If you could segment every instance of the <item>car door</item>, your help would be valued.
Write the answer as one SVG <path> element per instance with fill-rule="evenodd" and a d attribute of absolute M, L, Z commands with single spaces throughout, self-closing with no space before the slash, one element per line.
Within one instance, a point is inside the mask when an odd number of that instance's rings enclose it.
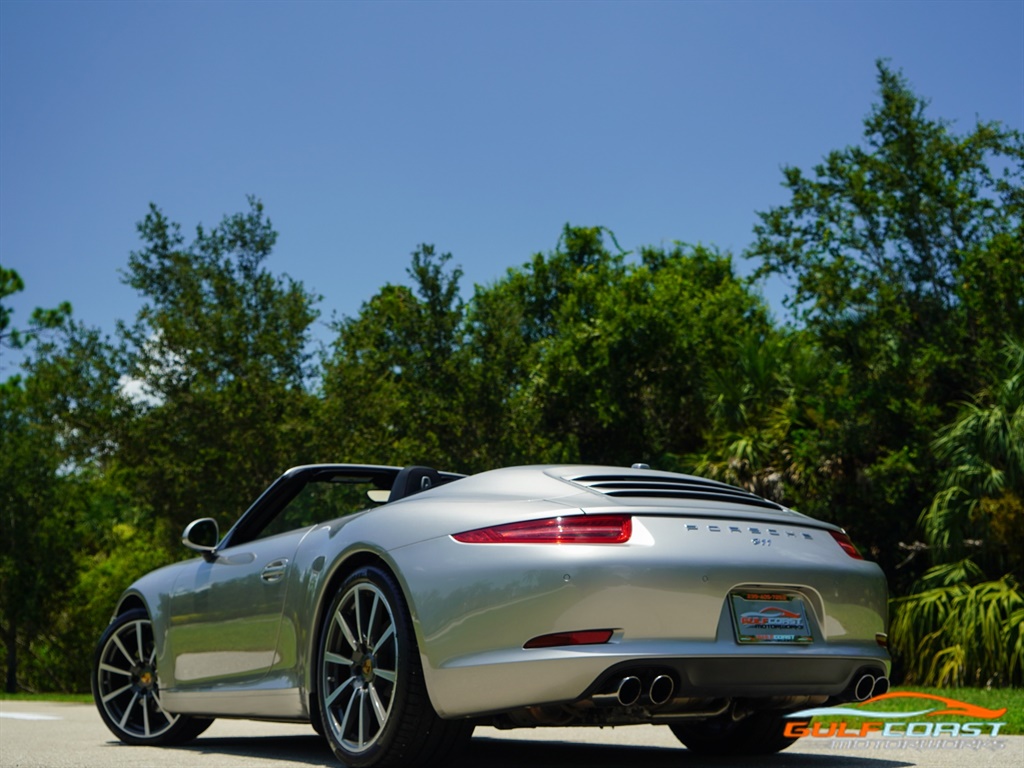
<path fill-rule="evenodd" d="M 220 550 L 212 561 L 201 561 L 177 578 L 171 597 L 170 614 L 173 618 L 167 632 L 175 689 L 257 687 L 281 661 L 284 653 L 294 659 L 294 654 L 278 648 L 281 619 L 289 581 L 288 575 L 299 543 L 309 527 L 258 539 Z"/>
<path fill-rule="evenodd" d="M 300 467 L 289 471 L 263 493 L 219 544 L 179 575 L 169 596 L 165 678 L 161 683 L 182 712 L 244 716 L 287 717 L 302 711 L 295 669 L 300 662 L 296 627 L 283 621 L 289 589 L 300 589 L 305 579 L 296 569 L 296 553 L 300 544 L 319 521 L 335 519 L 366 506 L 366 486 L 389 488 L 396 469 L 340 465 Z"/>

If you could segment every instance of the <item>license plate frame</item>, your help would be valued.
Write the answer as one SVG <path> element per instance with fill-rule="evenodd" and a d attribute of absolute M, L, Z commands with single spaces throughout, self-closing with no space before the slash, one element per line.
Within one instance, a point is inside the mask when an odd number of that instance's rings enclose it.
<path fill-rule="evenodd" d="M 729 598 L 736 640 L 739 644 L 760 645 L 792 644 L 806 645 L 814 642 L 806 606 L 800 594 L 770 590 L 738 590 L 730 593 Z"/>

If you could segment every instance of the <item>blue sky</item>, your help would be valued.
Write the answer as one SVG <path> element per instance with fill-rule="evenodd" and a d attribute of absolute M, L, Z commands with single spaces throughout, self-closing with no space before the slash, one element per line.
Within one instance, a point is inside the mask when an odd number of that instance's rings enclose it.
<path fill-rule="evenodd" d="M 355 313 L 386 282 L 405 282 L 410 252 L 421 242 L 433 243 L 464 269 L 463 295 L 555 245 L 564 223 L 607 226 L 625 247 L 702 241 L 738 255 L 750 244 L 757 212 L 786 201 L 780 169 L 785 164 L 808 168 L 830 150 L 857 143 L 876 92 L 874 60 L 887 57 L 931 103 L 931 115 L 948 118 L 965 133 L 978 117 L 1024 130 L 1024 1 L 918 2 L 116 2 L 0 0 L 0 264 L 19 270 L 28 287 L 12 304 L 22 323 L 33 307 L 72 301 L 76 318 L 112 333 L 116 320 L 132 320 L 140 298 L 118 278 L 138 240 L 135 227 L 152 200 L 189 233 L 245 208 L 248 193 L 261 197 L 280 238 L 268 266 L 322 295 L 322 319 Z M 777 307 L 780 287 L 766 287 Z M 753 266 L 737 257 L 740 272 Z"/>

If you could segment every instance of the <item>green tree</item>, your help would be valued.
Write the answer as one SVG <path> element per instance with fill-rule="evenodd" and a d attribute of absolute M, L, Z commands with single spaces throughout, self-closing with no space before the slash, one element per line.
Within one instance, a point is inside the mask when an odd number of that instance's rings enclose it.
<path fill-rule="evenodd" d="M 551 365 L 551 346 L 570 330 L 566 319 L 582 324 L 593 323 L 598 315 L 599 291 L 622 274 L 625 254 L 608 231 L 600 227 L 574 227 L 566 224 L 555 251 L 546 254 L 537 252 L 523 267 L 508 270 L 504 278 L 491 285 L 477 289 L 468 309 L 467 345 L 477 372 L 473 396 L 475 422 L 480 430 L 475 443 L 481 464 L 491 464 L 579 460 L 578 416 L 566 414 L 563 421 L 553 417 L 549 386 L 564 366 Z M 579 332 L 563 344 L 572 345 L 585 335 Z M 604 244 L 607 237 L 615 247 L 614 253 Z M 503 435 L 502 441 L 494 441 L 493 435 Z"/>
<path fill-rule="evenodd" d="M 262 265 L 277 238 L 258 201 L 251 200 L 248 212 L 227 217 L 211 232 L 200 228 L 187 246 L 179 228 L 154 207 L 139 227 L 145 248 L 131 255 L 125 278 L 145 299 L 134 326 L 122 326 L 116 344 L 83 325 L 65 321 L 55 334 L 11 336 L 20 345 L 34 341 L 22 376 L 3 385 L 0 505 L 3 527 L 0 549 L 0 624 L 8 666 L 8 687 L 80 689 L 88 685 L 87 659 L 79 652 L 94 643 L 119 592 L 136 577 L 174 557 L 180 551 L 171 545 L 186 520 L 208 514 L 231 518 L 285 466 L 311 459 L 311 396 L 305 389 L 309 376 L 308 328 L 316 316 L 313 297 L 294 281 L 270 275 Z M 32 329 L 58 325 L 59 314 L 35 314 Z"/>
<path fill-rule="evenodd" d="M 25 290 L 25 283 L 16 270 L 0 267 L 0 348 L 20 349 L 33 341 L 43 332 L 61 327 L 70 317 L 72 310 L 70 302 L 63 302 L 53 309 L 36 308 L 31 314 L 28 329 L 20 329 L 13 327 L 13 310 L 7 302 L 8 297 Z"/>
<path fill-rule="evenodd" d="M 47 632 L 33 636 L 33 662 L 24 671 L 27 685 L 52 690 L 80 691 L 88 688 L 88 658 L 81 655 L 81 649 L 91 647 L 109 619 L 112 607 L 125 586 L 147 571 L 172 559 L 164 544 L 165 525 L 150 514 L 124 485 L 119 458 L 141 411 L 125 388 L 126 349 L 81 323 L 68 323 L 60 332 L 37 344 L 33 355 L 25 364 L 24 386 L 33 405 L 32 418 L 52 436 L 60 456 L 59 485 L 63 489 L 57 503 L 41 515 L 59 516 L 68 535 L 69 551 L 49 553 L 53 562 L 60 562 L 65 585 L 60 600 L 47 615 Z"/>
<path fill-rule="evenodd" d="M 426 463 L 456 470 L 467 466 L 462 453 L 466 415 L 462 401 L 467 383 L 474 373 L 463 363 L 463 306 L 459 291 L 460 268 L 447 269 L 452 254 L 437 254 L 433 245 L 422 244 L 414 251 L 408 273 L 414 287 L 387 284 L 361 308 L 359 316 L 346 318 L 333 326 L 338 335 L 323 370 L 322 424 L 328 425 L 321 437 L 324 453 L 340 459 L 401 464 Z"/>
<path fill-rule="evenodd" d="M 60 474 L 61 451 L 53 435 L 35 415 L 27 392 L 20 379 L 13 378 L 0 385 L 0 539 L 0 622 L 6 662 L 5 690 L 13 692 L 19 689 L 19 663 L 23 666 L 19 651 L 32 655 L 34 638 L 51 633 L 50 619 L 70 587 L 74 571 L 64 567 L 54 567 L 54 562 L 63 562 L 72 551 L 71 540 L 72 527 L 66 519 L 67 491 L 71 482 Z"/>
<path fill-rule="evenodd" d="M 737 485 L 815 516 L 828 515 L 820 500 L 826 497 L 836 469 L 827 453 L 821 451 L 819 434 L 835 427 L 836 420 L 844 415 L 826 412 L 827 398 L 823 397 L 820 388 L 829 375 L 812 337 L 805 332 L 770 329 L 739 335 L 728 347 L 734 364 L 713 371 L 707 382 L 706 394 L 709 404 L 709 418 L 703 449 L 691 457 L 696 473 Z"/>
<path fill-rule="evenodd" d="M 1009 572 L 1024 579 L 1024 341 L 1009 341 L 1003 353 L 1006 364 L 1004 375 L 962 408 L 955 421 L 941 430 L 933 445 L 937 456 L 945 470 L 941 478 L 939 491 L 922 516 L 921 521 L 935 565 L 954 562 L 969 556 L 985 571 L 1002 573 Z"/>
<path fill-rule="evenodd" d="M 791 202 L 762 213 L 748 257 L 762 260 L 758 275 L 775 274 L 790 280 L 794 290 L 789 305 L 799 323 L 811 334 L 823 357 L 821 412 L 832 415 L 819 432 L 818 448 L 834 471 L 826 501 L 833 520 L 861 520 L 861 537 L 898 584 L 908 580 L 897 569 L 898 543 L 912 537 L 916 514 L 934 494 L 935 460 L 928 444 L 936 429 L 952 417 L 954 403 L 982 387 L 1005 333 L 1024 334 L 1024 191 L 1024 141 L 1019 133 L 982 121 L 966 134 L 956 134 L 947 122 L 928 117 L 926 101 L 913 94 L 902 75 L 878 63 L 879 101 L 865 120 L 864 145 L 833 151 L 809 174 L 791 166 L 783 171 Z"/>
<path fill-rule="evenodd" d="M 489 286 L 478 286 L 467 305 L 457 291 L 461 270 L 448 270 L 449 254 L 437 256 L 432 246 L 419 246 L 409 271 L 412 287 L 388 285 L 363 306 L 359 315 L 340 322 L 333 354 L 325 367 L 323 424 L 328 425 L 332 455 L 396 463 L 425 462 L 463 471 L 478 471 L 505 464 L 545 461 L 588 461 L 627 464 L 646 459 L 664 467 L 681 465 L 684 455 L 701 443 L 706 408 L 702 398 L 704 381 L 711 371 L 730 364 L 724 341 L 746 329 L 769 327 L 764 305 L 734 276 L 730 259 L 706 247 L 677 246 L 670 251 L 646 249 L 632 262 L 603 227 L 565 227 L 555 252 L 538 255 Z"/>
<path fill-rule="evenodd" d="M 487 424 L 486 434 L 506 436 L 499 448 L 512 461 L 581 461 L 626 465 L 643 460 L 666 469 L 684 465 L 684 457 L 702 444 L 707 411 L 703 386 L 713 371 L 732 366 L 727 340 L 741 333 L 768 329 L 765 306 L 734 276 L 730 258 L 706 247 L 677 245 L 672 250 L 642 248 L 639 260 L 630 260 L 604 228 L 566 226 L 555 252 L 541 254 L 494 285 L 476 290 L 469 313 L 469 343 L 473 359 L 480 361 L 481 396 L 477 398 L 477 423 Z"/>
<path fill-rule="evenodd" d="M 67 638 L 67 618 L 76 575 L 76 557 L 81 547 L 76 535 L 86 496 L 77 471 L 79 461 L 89 461 L 92 419 L 83 416 L 92 406 L 88 396 L 92 379 L 86 349 L 95 351 L 96 335 L 70 320 L 70 305 L 63 302 L 56 310 L 34 310 L 27 331 L 11 327 L 11 309 L 0 305 L 0 346 L 27 350 L 21 373 L 0 384 L 0 636 L 6 664 L 5 688 L 9 693 L 20 689 L 61 688 L 67 683 L 59 647 Z M 4 269 L 0 275 L 0 300 L 24 289 L 24 283 L 15 271 Z M 58 347 L 66 350 L 64 369 L 56 371 L 50 364 Z"/>
<path fill-rule="evenodd" d="M 120 327 L 129 354 L 128 383 L 139 392 L 135 402 L 140 411 L 118 450 L 118 466 L 135 497 L 176 531 L 193 517 L 212 516 L 230 522 L 284 467 L 314 458 L 310 453 L 311 397 L 306 388 L 310 375 L 309 328 L 317 316 L 317 298 L 293 278 L 273 276 L 264 266 L 278 237 L 258 200 L 250 197 L 248 211 L 227 216 L 211 231 L 198 226 L 193 240 L 187 245 L 180 229 L 154 205 L 138 228 L 144 247 L 130 255 L 123 281 L 140 292 L 144 302 L 133 325 Z"/>
<path fill-rule="evenodd" d="M 925 685 L 1024 684 L 1024 593 L 1020 586 L 1024 576 L 1024 342 L 1010 341 L 1005 348 L 1006 367 L 1001 377 L 962 408 L 956 419 L 942 430 L 934 442 L 935 453 L 944 468 L 938 492 L 921 518 L 933 565 L 908 596 L 896 601 L 893 628 L 895 647 L 911 678 Z"/>
<path fill-rule="evenodd" d="M 2 613 L 17 618 L 18 636 L 6 646 L 8 654 L 20 649 L 22 658 L 9 665 L 8 677 L 17 676 L 17 686 L 31 690 L 81 690 L 88 685 L 88 668 L 79 650 L 92 644 L 108 618 L 110 608 L 121 589 L 142 570 L 129 568 L 125 579 L 89 594 L 88 600 L 105 600 L 103 611 L 83 612 L 82 580 L 96 558 L 121 558 L 121 543 L 114 540 L 112 531 L 135 520 L 136 510 L 128 503 L 111 504 L 108 499 L 117 483 L 114 460 L 136 415 L 136 408 L 122 390 L 123 360 L 121 350 L 97 331 L 70 320 L 58 330 L 33 343 L 20 375 L 5 382 L 2 476 L 5 544 L 4 587 L 10 589 Z M 163 549 L 148 539 L 146 552 L 166 555 Z"/>
<path fill-rule="evenodd" d="M 810 177 L 790 166 L 783 171 L 792 202 L 761 214 L 750 256 L 762 260 L 760 274 L 780 274 L 792 280 L 794 291 L 787 304 L 825 340 L 843 346 L 851 329 L 867 330 L 883 321 L 893 342 L 901 348 L 941 335 L 967 369 L 949 372 L 933 384 L 940 394 L 958 396 L 979 379 L 997 351 L 1007 329 L 1019 329 L 1024 322 L 1022 245 L 1024 202 L 1024 137 L 997 124 L 979 122 L 969 134 L 955 135 L 948 122 L 927 117 L 927 102 L 913 93 L 901 74 L 878 62 L 879 100 L 865 121 L 865 145 L 831 152 Z"/>

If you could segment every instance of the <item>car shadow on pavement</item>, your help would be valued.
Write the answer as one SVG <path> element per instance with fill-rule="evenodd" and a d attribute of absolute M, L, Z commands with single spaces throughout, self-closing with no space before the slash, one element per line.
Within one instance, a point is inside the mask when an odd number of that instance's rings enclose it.
<path fill-rule="evenodd" d="M 218 755 L 230 755 L 270 760 L 287 761 L 296 765 L 325 766 L 337 768 L 340 764 L 323 738 L 312 733 L 298 736 L 218 737 L 202 736 L 194 741 L 174 749 L 181 751 L 213 756 Z"/>
<path fill-rule="evenodd" d="M 682 748 L 648 747 L 585 744 L 555 741 L 508 740 L 478 736 L 473 738 L 467 747 L 451 759 L 446 768 L 478 768 L 483 765 L 493 768 L 571 768 L 575 766 L 590 768 L 634 768 L 637 764 L 649 768 L 717 768 L 736 764 L 736 758 L 714 758 L 695 755 Z M 340 765 L 323 739 L 314 735 L 233 738 L 229 737 L 203 737 L 179 750 L 207 755 L 228 754 L 262 759 L 288 761 L 294 764 L 333 768 Z M 908 768 L 913 762 L 826 753 L 808 754 L 782 752 L 757 758 L 757 764 L 773 768 Z"/>
<path fill-rule="evenodd" d="M 476 768 L 484 764 L 492 768 L 565 768 L 572 766 L 591 768 L 632 768 L 640 764 L 647 768 L 716 768 L 737 764 L 737 757 L 721 758 L 704 757 L 689 752 L 683 748 L 647 747 L 585 744 L 553 741 L 525 741 L 475 737 L 467 749 L 451 762 L 450 768 Z M 781 753 L 753 758 L 741 758 L 742 762 L 781 768 L 904 768 L 915 764 L 908 762 L 830 754 Z"/>

